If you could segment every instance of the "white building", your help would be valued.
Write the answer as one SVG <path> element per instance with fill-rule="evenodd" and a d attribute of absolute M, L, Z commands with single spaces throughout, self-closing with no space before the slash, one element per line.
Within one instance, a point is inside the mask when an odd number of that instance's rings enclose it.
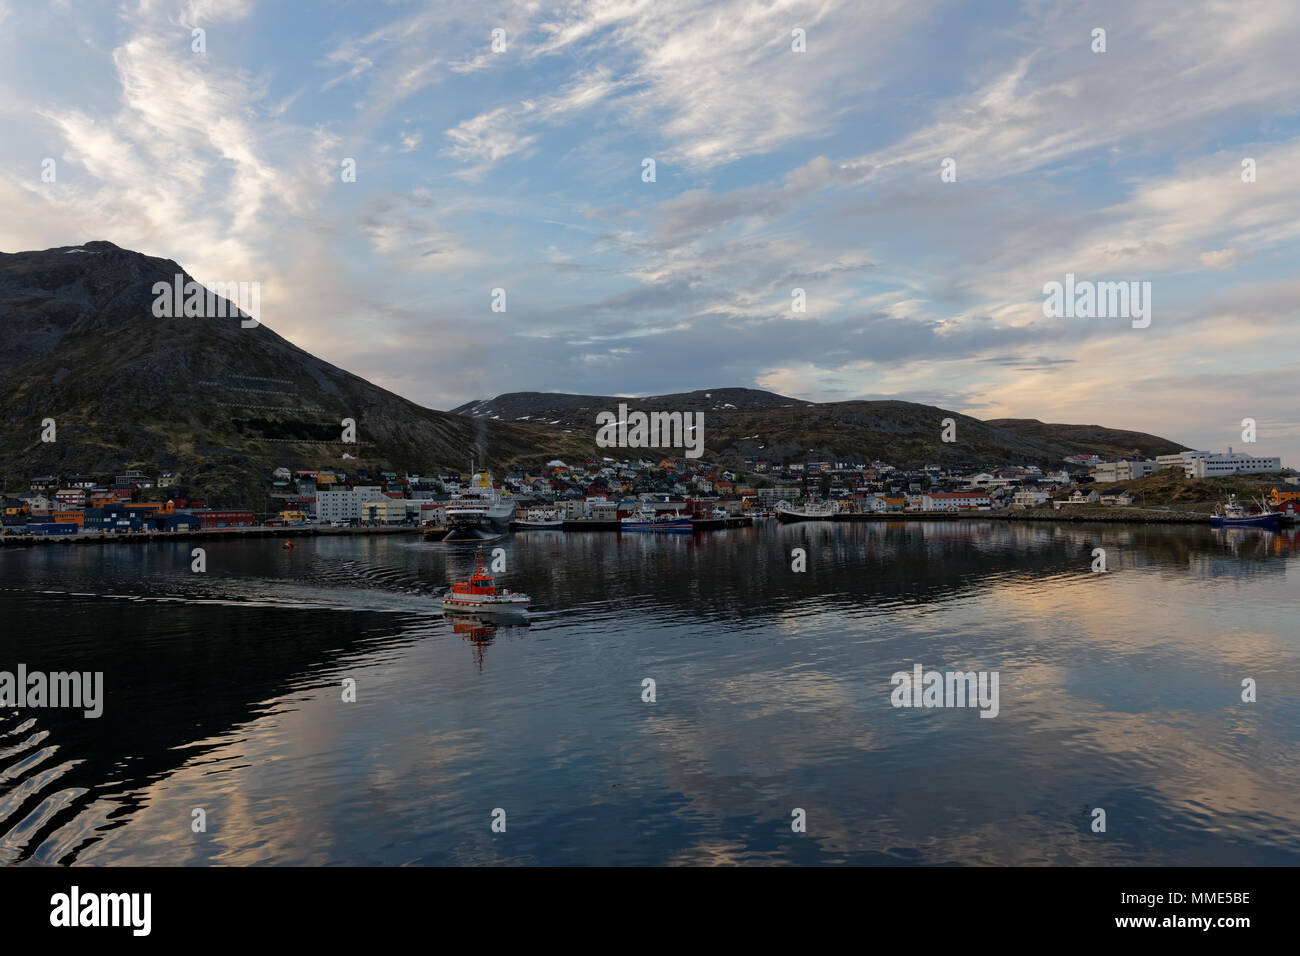
<path fill-rule="evenodd" d="M 1154 473 L 1161 467 L 1157 460 L 1145 459 L 1123 460 L 1111 462 L 1104 462 L 1097 465 L 1093 473 L 1096 482 L 1105 482 L 1126 481 L 1144 477 Z"/>
<path fill-rule="evenodd" d="M 1184 475 L 1189 478 L 1213 477 L 1222 475 L 1263 473 L 1280 471 L 1282 467 L 1280 457 L 1255 457 L 1242 453 L 1233 453 L 1230 448 L 1227 454 L 1190 458 L 1184 465 Z"/>
<path fill-rule="evenodd" d="M 382 489 L 378 486 L 358 486 L 351 488 L 339 488 L 321 489 L 316 492 L 317 520 L 323 523 L 344 520 L 358 520 L 364 517 L 361 507 L 363 503 L 384 497 Z"/>
<path fill-rule="evenodd" d="M 920 506 L 922 511 L 952 511 L 991 508 L 992 503 L 988 494 L 981 492 L 938 492 L 920 496 Z"/>
<path fill-rule="evenodd" d="M 1056 511 L 1067 505 L 1077 505 L 1098 503 L 1100 499 L 1099 493 L 1095 490 L 1091 490 L 1085 495 L 1082 490 L 1075 490 L 1068 499 L 1053 502 L 1053 506 Z"/>
<path fill-rule="evenodd" d="M 1172 468 L 1183 470 L 1188 461 L 1196 457 L 1209 457 L 1214 453 L 1207 451 L 1185 451 L 1176 453 L 1157 456 L 1156 461 L 1159 469 Z"/>
<path fill-rule="evenodd" d="M 1049 493 L 1038 489 L 1027 488 L 1018 490 L 1012 498 L 1012 506 L 1020 508 L 1036 507 L 1047 503 L 1051 497 Z"/>

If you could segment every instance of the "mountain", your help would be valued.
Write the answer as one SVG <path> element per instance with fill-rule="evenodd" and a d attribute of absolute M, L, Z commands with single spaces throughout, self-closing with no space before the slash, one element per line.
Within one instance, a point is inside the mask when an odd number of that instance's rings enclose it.
<path fill-rule="evenodd" d="M 490 400 L 470 402 L 453 409 L 453 413 L 505 421 L 529 421 L 570 426 L 577 422 L 594 429 L 594 415 L 601 410 L 617 410 L 618 403 L 623 402 L 637 409 L 653 411 L 724 411 L 738 409 L 752 410 L 803 407 L 812 403 L 757 389 L 745 388 L 721 388 L 630 399 L 624 397 L 538 392 L 516 392 L 504 394 Z"/>
<path fill-rule="evenodd" d="M 149 474 L 178 471 L 186 485 L 211 503 L 265 508 L 269 474 L 276 466 L 423 470 L 467 467 L 470 457 L 496 467 L 562 455 L 579 456 L 596 451 L 591 437 L 482 420 L 424 408 L 310 354 L 262 325 L 244 329 L 232 306 L 228 318 L 158 318 L 153 314 L 154 282 L 172 284 L 177 273 L 189 279 L 179 264 L 97 241 L 78 246 L 0 255 L 0 325 L 5 343 L 0 355 L 0 417 L 0 491 L 25 490 L 32 475 L 84 473 L 105 477 L 135 467 Z M 344 418 L 354 419 L 358 445 L 341 444 Z M 45 419 L 55 420 L 54 442 L 41 441 Z"/>
<path fill-rule="evenodd" d="M 831 458 L 865 461 L 880 459 L 902 467 L 934 463 L 950 466 L 1014 464 L 1058 465 L 1067 456 L 1094 453 L 1106 458 L 1136 455 L 1151 456 L 1184 450 L 1185 446 L 1156 436 L 1092 425 L 1045 424 L 1036 420 L 1004 419 L 985 421 L 929 405 L 898 401 L 854 401 L 814 403 L 749 388 L 721 388 L 637 398 L 518 391 L 462 405 L 455 412 L 493 421 L 542 423 L 550 428 L 595 431 L 596 414 L 626 404 L 629 410 L 704 412 L 705 457 L 734 465 L 751 456 L 777 461 Z M 956 422 L 956 442 L 941 441 L 941 422 L 949 417 Z"/>
<path fill-rule="evenodd" d="M 1048 424 L 1035 419 L 992 419 L 985 423 L 1023 436 L 1050 441 L 1065 448 L 1073 449 L 1072 454 L 1096 454 L 1103 458 L 1150 457 L 1187 450 L 1184 446 L 1141 432 L 1108 428 L 1096 425 Z"/>

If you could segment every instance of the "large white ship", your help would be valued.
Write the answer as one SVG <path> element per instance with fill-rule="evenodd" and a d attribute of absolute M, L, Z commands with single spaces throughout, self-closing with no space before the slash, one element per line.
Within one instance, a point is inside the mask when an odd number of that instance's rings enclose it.
<path fill-rule="evenodd" d="M 491 474 L 486 472 L 474 473 L 469 485 L 458 494 L 454 494 L 445 507 L 447 534 L 443 540 L 482 540 L 507 534 L 515 511 L 514 501 L 501 496 L 492 485 Z"/>

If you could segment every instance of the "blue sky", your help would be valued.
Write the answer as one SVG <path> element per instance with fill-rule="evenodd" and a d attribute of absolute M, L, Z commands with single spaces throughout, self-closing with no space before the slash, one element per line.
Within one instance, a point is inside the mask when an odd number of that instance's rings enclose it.
<path fill-rule="evenodd" d="M 1289 2 L 721 2 L 424 3 L 0 2 L 0 251 L 104 240 L 178 261 L 202 281 L 260 281 L 261 321 L 308 350 L 423 404 L 441 408 L 519 388 L 632 395 L 745 384 L 812 400 L 886 397 L 929 402 L 984 418 L 1005 416 L 1139 428 L 1205 448 L 1241 447 L 1241 419 L 1258 421 L 1258 450 L 1300 464 L 1300 339 L 1295 336 L 1300 240 L 1300 130 L 1294 60 L 1300 45 L 1300 5 Z M 1151 282 L 1153 322 L 1043 317 L 1043 285 L 1065 277 Z M 790 311 L 794 287 L 806 290 L 807 312 Z M 506 289 L 507 312 L 490 311 L 495 287 Z M 941 161 L 955 159 L 957 182 L 941 182 Z M 807 52 L 791 51 L 792 29 L 806 30 Z M 1242 183 L 1241 161 L 1256 160 L 1256 182 Z M 343 159 L 356 160 L 357 182 L 341 181 Z M 56 182 L 41 181 L 43 159 L 56 160 Z M 1092 51 L 1094 28 L 1106 29 L 1106 53 Z M 642 181 L 642 159 L 655 159 L 656 181 Z M 205 30 L 205 51 L 192 51 L 193 29 Z M 506 50 L 491 49 L 496 28 L 505 30 Z"/>

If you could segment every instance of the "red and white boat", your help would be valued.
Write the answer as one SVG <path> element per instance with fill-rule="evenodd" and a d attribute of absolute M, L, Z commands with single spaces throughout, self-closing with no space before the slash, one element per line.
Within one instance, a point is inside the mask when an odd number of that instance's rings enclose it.
<path fill-rule="evenodd" d="M 482 560 L 482 547 L 476 550 L 475 562 L 477 567 L 473 575 L 465 581 L 454 582 L 451 589 L 443 594 L 442 603 L 445 609 L 473 610 L 478 612 L 495 611 L 519 611 L 526 610 L 531 600 L 529 596 L 495 586 L 495 578 L 490 575 Z"/>

